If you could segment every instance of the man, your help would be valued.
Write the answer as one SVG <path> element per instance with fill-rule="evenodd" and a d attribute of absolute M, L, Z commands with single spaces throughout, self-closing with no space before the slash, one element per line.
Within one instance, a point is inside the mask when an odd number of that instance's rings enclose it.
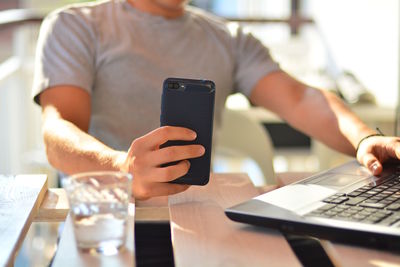
<path fill-rule="evenodd" d="M 349 155 L 356 155 L 358 160 L 376 174 L 382 172 L 382 163 L 389 158 L 400 158 L 399 138 L 379 136 L 362 122 L 333 94 L 306 86 L 282 71 L 259 41 L 241 29 L 202 11 L 187 6 L 187 0 L 114 0 L 74 6 L 51 13 L 43 24 L 39 40 L 33 93 L 36 102 L 43 107 L 43 133 L 49 162 L 59 170 L 68 174 L 94 170 L 119 170 L 133 173 L 133 193 L 137 199 L 177 193 L 186 190 L 189 186 L 166 183 L 185 174 L 190 166 L 188 159 L 203 156 L 204 148 L 199 145 L 159 148 L 166 140 L 195 140 L 196 134 L 188 129 L 176 127 L 158 127 L 161 90 L 162 81 L 167 77 L 204 78 L 216 81 L 216 124 L 219 125 L 221 112 L 226 98 L 233 90 L 241 91 L 255 104 L 271 110 L 296 128 L 334 148 Z M 176 166 L 160 167 L 164 162 L 180 161 Z"/>

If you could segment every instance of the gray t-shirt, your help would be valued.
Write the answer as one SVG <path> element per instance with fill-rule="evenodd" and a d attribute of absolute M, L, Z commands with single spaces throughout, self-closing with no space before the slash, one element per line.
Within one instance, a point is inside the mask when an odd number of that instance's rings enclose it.
<path fill-rule="evenodd" d="M 160 104 L 163 80 L 168 77 L 175 77 L 212 80 L 216 83 L 215 117 L 216 129 L 219 125 L 221 114 L 227 96 L 236 91 L 249 95 L 256 84 L 261 78 L 271 72 L 279 70 L 279 66 L 271 58 L 268 51 L 259 41 L 236 25 L 223 20 L 194 7 L 187 7 L 183 16 L 176 19 L 166 19 L 162 17 L 140 12 L 124 0 L 109 0 L 70 6 L 51 13 L 43 23 L 39 37 L 33 88 L 33 97 L 38 104 L 38 94 L 48 88 L 59 85 L 71 85 L 80 87 L 90 93 L 92 106 L 89 133 L 112 148 L 126 151 L 133 140 L 159 127 Z"/>

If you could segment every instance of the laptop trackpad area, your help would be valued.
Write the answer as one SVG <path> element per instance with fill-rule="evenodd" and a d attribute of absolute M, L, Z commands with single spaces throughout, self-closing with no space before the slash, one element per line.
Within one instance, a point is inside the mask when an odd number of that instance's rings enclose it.
<path fill-rule="evenodd" d="M 312 184 L 319 185 L 332 188 L 335 189 L 341 189 L 353 184 L 357 183 L 371 176 L 370 174 L 366 175 L 353 175 L 337 173 L 330 173 L 328 172 L 321 175 L 314 176 L 299 183 L 304 184 Z"/>
<path fill-rule="evenodd" d="M 313 203 L 321 200 L 337 192 L 337 190 L 319 185 L 311 184 L 293 184 L 280 188 L 268 193 L 253 198 L 291 211 L 294 211 Z"/>

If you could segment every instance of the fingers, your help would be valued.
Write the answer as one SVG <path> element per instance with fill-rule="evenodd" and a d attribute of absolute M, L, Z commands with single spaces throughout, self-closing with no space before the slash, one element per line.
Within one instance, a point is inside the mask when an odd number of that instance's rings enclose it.
<path fill-rule="evenodd" d="M 189 185 L 181 185 L 169 183 L 168 182 L 172 181 L 182 176 L 187 173 L 190 167 L 189 161 L 185 160 L 180 162 L 175 165 L 170 166 L 161 168 L 147 169 L 145 168 L 143 173 L 137 172 L 134 178 L 132 188 L 133 195 L 138 199 L 147 199 L 151 197 L 174 194 L 181 192 L 187 189 Z"/>
<path fill-rule="evenodd" d="M 196 158 L 204 155 L 205 151 L 204 147 L 200 145 L 187 145 L 183 146 L 174 146 L 166 147 L 162 149 L 151 152 L 147 155 L 148 159 L 152 160 L 152 164 L 156 166 L 171 162 L 179 161 L 192 158 Z"/>
<path fill-rule="evenodd" d="M 176 194 L 182 192 L 186 190 L 191 186 L 187 185 L 175 184 L 167 183 L 156 183 L 146 186 L 138 187 L 134 185 L 132 189 L 134 197 L 137 199 L 143 200 L 148 199 L 152 197 L 169 195 Z"/>
<path fill-rule="evenodd" d="M 165 147 L 160 149 L 160 145 L 170 140 L 175 140 L 190 141 L 196 139 L 196 133 L 190 129 L 179 127 L 166 126 L 157 129 L 133 141 L 129 150 L 126 162 L 128 162 L 128 171 L 134 174 L 133 191 L 135 197 L 141 199 L 164 195 L 175 194 L 185 190 L 189 187 L 185 185 L 179 185 L 167 183 L 176 179 L 186 174 L 191 166 L 187 159 L 201 157 L 205 152 L 204 146 L 198 145 L 189 145 Z M 161 167 L 162 164 L 178 161 L 175 165 L 165 167 Z"/>
<path fill-rule="evenodd" d="M 394 158 L 400 159 L 400 142 L 398 139 L 394 141 L 393 145 L 391 145 L 392 150 L 391 151 L 390 155 L 393 159 Z"/>
<path fill-rule="evenodd" d="M 146 151 L 158 149 L 160 145 L 170 140 L 174 140 L 189 141 L 196 139 L 197 136 L 195 132 L 189 129 L 181 127 L 165 126 L 156 129 L 149 133 L 135 140 L 132 144 L 131 148 L 137 153 L 141 153 Z"/>
<path fill-rule="evenodd" d="M 189 171 L 190 167 L 190 163 L 188 160 L 184 160 L 174 165 L 166 167 L 161 168 L 157 168 L 154 172 L 155 178 L 154 180 L 160 182 L 169 182 L 174 180 L 184 175 Z"/>
<path fill-rule="evenodd" d="M 371 153 L 366 153 L 362 158 L 362 164 L 370 170 L 373 175 L 379 175 L 382 171 L 383 168 L 382 165 L 378 159 Z"/>
<path fill-rule="evenodd" d="M 205 152 L 204 146 L 198 145 L 187 145 L 185 146 L 173 146 L 154 151 L 135 157 L 134 162 L 135 175 L 139 175 L 141 177 L 146 177 L 147 181 L 158 182 L 164 182 L 173 180 L 187 173 L 191 164 L 186 159 L 201 157 Z M 171 162 L 176 162 L 178 161 L 182 161 L 175 165 L 164 167 L 159 167 L 163 164 Z"/>
<path fill-rule="evenodd" d="M 166 167 L 146 168 L 143 172 L 139 172 L 136 174 L 141 176 L 139 177 L 145 177 L 147 183 L 165 182 L 169 182 L 174 180 L 184 175 L 189 171 L 190 165 L 189 161 L 185 160 L 173 165 Z"/>

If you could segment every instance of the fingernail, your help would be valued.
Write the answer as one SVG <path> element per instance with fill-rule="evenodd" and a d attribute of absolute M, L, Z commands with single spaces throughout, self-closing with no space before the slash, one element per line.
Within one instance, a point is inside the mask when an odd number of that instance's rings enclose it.
<path fill-rule="evenodd" d="M 191 132 L 191 136 L 194 140 L 197 136 L 197 133 L 195 132 Z"/>
<path fill-rule="evenodd" d="M 374 163 L 371 168 L 372 168 L 373 175 L 374 174 L 376 174 L 379 166 L 378 165 L 377 163 Z"/>
<path fill-rule="evenodd" d="M 199 150 L 200 153 L 203 154 L 205 153 L 205 149 L 202 145 L 201 148 Z"/>

